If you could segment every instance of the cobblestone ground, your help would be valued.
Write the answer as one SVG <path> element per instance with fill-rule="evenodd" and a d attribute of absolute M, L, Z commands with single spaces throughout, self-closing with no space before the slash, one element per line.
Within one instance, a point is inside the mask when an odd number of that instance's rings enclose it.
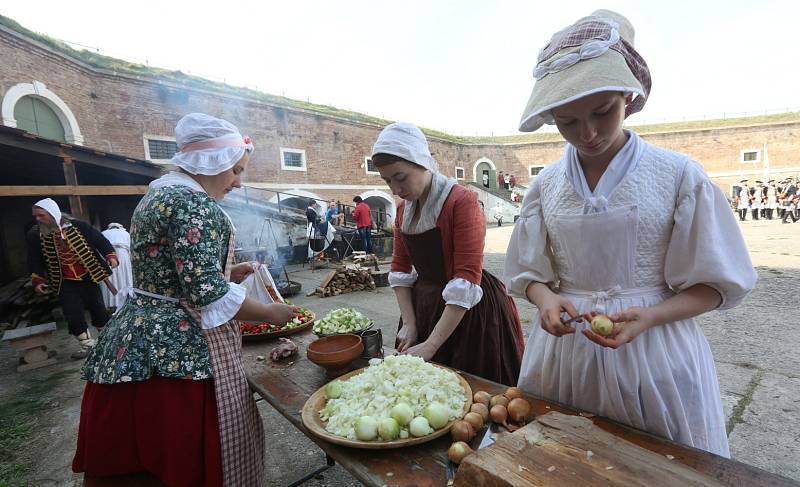
<path fill-rule="evenodd" d="M 760 278 L 756 289 L 739 308 L 723 312 L 711 312 L 701 317 L 699 321 L 712 347 L 719 376 L 733 458 L 800 481 L 800 353 L 800 329 L 796 303 L 800 290 L 800 224 L 783 225 L 777 221 L 747 221 L 742 228 Z M 79 364 L 66 358 L 76 346 L 61 328 L 57 340 L 60 362 L 55 366 L 24 374 L 14 372 L 16 357 L 7 345 L 0 346 L 0 401 L 24 389 L 30 381 L 48 377 L 58 371 L 66 371 L 67 376 L 51 394 L 38 413 L 34 436 L 25 446 L 25 455 L 32 462 L 31 486 L 82 486 L 81 476 L 69 472 L 74 448 L 83 383 L 78 379 Z M 259 405 L 267 433 L 267 462 L 270 485 L 286 485 L 324 464 L 324 453 L 263 401 Z M 359 293 L 324 299 L 296 296 L 295 302 L 313 309 L 319 314 L 347 305 L 357 307 L 382 327 L 385 345 L 393 345 L 399 312 L 391 289 L 382 288 L 373 293 Z M 490 272 L 501 275 L 511 226 L 488 228 L 485 265 Z M 310 487 L 329 486 L 356 486 L 360 484 L 338 465 L 306 484 Z M 315 287 L 326 271 L 291 268 L 292 278 L 302 283 L 305 290 Z M 524 328 L 529 329 L 534 307 L 525 301 L 517 300 Z"/>

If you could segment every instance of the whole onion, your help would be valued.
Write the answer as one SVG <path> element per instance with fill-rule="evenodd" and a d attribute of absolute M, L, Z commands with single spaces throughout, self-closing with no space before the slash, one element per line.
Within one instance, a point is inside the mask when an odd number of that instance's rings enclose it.
<path fill-rule="evenodd" d="M 474 403 L 471 407 L 470 412 L 474 412 L 480 414 L 484 422 L 488 421 L 489 415 L 489 408 L 485 404 L 479 403 Z"/>
<path fill-rule="evenodd" d="M 451 434 L 455 442 L 469 442 L 474 438 L 475 434 L 475 430 L 472 425 L 468 422 L 464 420 L 459 420 L 454 422 L 451 428 Z"/>
<path fill-rule="evenodd" d="M 491 399 L 491 395 L 485 391 L 479 391 L 473 394 L 473 402 L 483 404 L 488 407 L 490 403 Z"/>
<path fill-rule="evenodd" d="M 510 387 L 505 391 L 503 395 L 509 399 L 509 401 L 514 400 L 512 399 L 521 398 L 522 396 L 522 390 L 516 387 Z"/>
<path fill-rule="evenodd" d="M 499 404 L 492 407 L 490 411 L 490 416 L 492 421 L 499 424 L 505 425 L 508 417 L 508 412 L 505 406 Z"/>
<path fill-rule="evenodd" d="M 525 420 L 531 410 L 531 406 L 527 400 L 520 398 L 516 398 L 511 400 L 507 408 L 508 414 L 512 421 L 519 423 Z"/>
<path fill-rule="evenodd" d="M 505 407 L 509 404 L 509 399 L 503 395 L 497 395 L 493 397 L 492 398 L 490 402 L 490 408 L 495 406 L 497 405 L 501 405 Z"/>
<path fill-rule="evenodd" d="M 483 428 L 484 424 L 484 420 L 482 416 L 478 413 L 474 412 L 469 412 L 464 416 L 464 420 L 471 424 L 476 432 Z"/>
<path fill-rule="evenodd" d="M 460 464 L 465 457 L 473 452 L 469 445 L 464 442 L 459 441 L 452 444 L 448 450 L 448 458 L 456 464 Z"/>

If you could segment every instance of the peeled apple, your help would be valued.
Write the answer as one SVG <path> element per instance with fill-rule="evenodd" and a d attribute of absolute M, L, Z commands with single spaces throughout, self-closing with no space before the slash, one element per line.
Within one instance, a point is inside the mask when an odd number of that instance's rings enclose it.
<path fill-rule="evenodd" d="M 449 419 L 448 410 L 441 403 L 433 402 L 427 406 L 423 412 L 423 415 L 427 420 L 430 426 L 436 429 L 442 428 L 448 423 Z"/>
<path fill-rule="evenodd" d="M 356 438 L 361 441 L 370 441 L 375 439 L 378 434 L 378 424 L 374 417 L 368 416 L 362 416 L 357 420 L 355 430 Z"/>
<path fill-rule="evenodd" d="M 411 434 L 416 437 L 420 437 L 425 436 L 429 434 L 433 431 L 429 424 L 428 420 L 425 417 L 419 416 L 410 421 L 409 428 Z"/>
<path fill-rule="evenodd" d="M 342 386 L 341 381 L 335 380 L 328 383 L 325 387 L 325 394 L 328 399 L 336 399 L 340 397 L 342 393 Z"/>
<path fill-rule="evenodd" d="M 380 437 L 384 440 L 389 441 L 395 440 L 399 435 L 400 431 L 400 427 L 398 423 L 395 419 L 391 418 L 383 418 L 378 424 L 378 433 Z"/>
<path fill-rule="evenodd" d="M 591 327 L 594 332 L 600 335 L 605 336 L 609 335 L 613 329 L 614 324 L 607 315 L 597 315 L 592 318 L 591 323 Z"/>
<path fill-rule="evenodd" d="M 414 416 L 413 411 L 409 405 L 405 403 L 399 403 L 391 409 L 390 416 L 401 426 L 405 426 L 410 423 Z"/>

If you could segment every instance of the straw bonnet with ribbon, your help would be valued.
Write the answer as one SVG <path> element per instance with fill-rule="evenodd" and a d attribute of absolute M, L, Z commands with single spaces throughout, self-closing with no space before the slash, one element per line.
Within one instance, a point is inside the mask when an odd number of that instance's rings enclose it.
<path fill-rule="evenodd" d="M 190 174 L 211 176 L 219 174 L 231 168 L 247 153 L 251 153 L 255 150 L 251 140 L 248 136 L 242 136 L 238 129 L 228 121 L 201 113 L 192 113 L 183 117 L 176 126 L 175 131 L 176 143 L 179 150 L 173 157 L 171 162 Z"/>
<path fill-rule="evenodd" d="M 519 130 L 525 132 L 535 131 L 543 125 L 553 123 L 551 109 L 595 93 L 607 91 L 616 91 L 635 94 L 635 98 L 626 108 L 625 117 L 642 110 L 650 91 L 651 81 L 649 70 L 644 60 L 634 49 L 634 29 L 630 22 L 620 14 L 607 10 L 599 10 L 553 35 L 550 41 L 540 52 L 533 73 L 536 80 L 533 90 L 520 122 Z"/>

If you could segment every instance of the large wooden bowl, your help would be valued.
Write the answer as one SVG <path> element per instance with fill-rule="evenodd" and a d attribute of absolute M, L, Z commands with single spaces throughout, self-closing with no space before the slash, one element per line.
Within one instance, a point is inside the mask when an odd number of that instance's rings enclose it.
<path fill-rule="evenodd" d="M 390 441 L 367 441 L 351 440 L 328 432 L 325 428 L 325 423 L 320 417 L 319 413 L 324 407 L 327 401 L 323 386 L 312 394 L 304 405 L 301 414 L 303 423 L 309 431 L 315 435 L 332 443 L 345 446 L 364 449 L 386 449 L 406 447 L 431 441 L 448 433 L 456 420 L 451 421 L 443 427 L 426 436 L 420 437 L 412 437 Z M 472 391 L 470 386 L 464 378 L 452 369 L 440 365 L 432 364 L 433 365 L 455 373 L 459 379 L 466 398 L 462 416 L 470 410 L 472 403 Z M 361 373 L 368 368 L 364 367 L 342 376 L 338 380 L 345 381 L 352 377 Z"/>
<path fill-rule="evenodd" d="M 330 377 L 336 377 L 346 372 L 349 364 L 361 355 L 364 349 L 363 341 L 361 336 L 353 334 L 342 334 L 328 337 L 320 338 L 309 344 L 307 348 L 307 357 L 314 363 L 326 369 L 327 372 Z"/>

